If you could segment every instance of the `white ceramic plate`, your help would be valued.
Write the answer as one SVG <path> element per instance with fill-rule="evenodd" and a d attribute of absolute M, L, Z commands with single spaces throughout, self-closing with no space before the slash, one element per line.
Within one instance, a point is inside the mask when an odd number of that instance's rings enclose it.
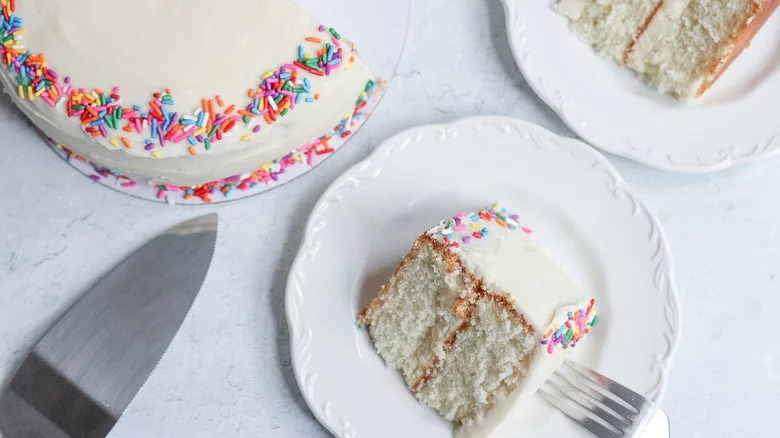
<path fill-rule="evenodd" d="M 504 0 L 509 40 L 516 60 L 527 82 L 544 101 L 556 111 L 569 127 L 589 143 L 605 150 L 663 170 L 686 172 L 712 171 L 768 157 L 780 150 L 780 117 L 776 101 L 780 94 L 780 13 L 775 13 L 755 37 L 752 43 L 707 93 L 693 105 L 682 104 L 646 85 L 630 71 L 600 57 L 569 31 L 567 19 L 552 9 L 557 0 L 530 1 Z"/>
<path fill-rule="evenodd" d="M 603 323 L 574 351 L 573 358 L 597 369 L 658 401 L 664 390 L 669 362 L 679 336 L 679 312 L 667 245 L 659 223 L 603 157 L 584 143 L 555 135 L 535 125 L 510 118 L 482 117 L 461 120 L 449 125 L 422 126 L 399 134 L 382 144 L 368 159 L 356 165 L 334 182 L 317 203 L 306 226 L 304 239 L 288 279 L 286 303 L 295 373 L 302 392 L 314 414 L 337 437 L 450 437 L 451 426 L 429 409 L 417 403 L 395 370 L 386 367 L 371 345 L 367 334 L 355 326 L 355 318 L 387 279 L 416 236 L 442 218 L 461 211 L 479 208 L 498 200 L 519 213 L 583 287 L 598 298 Z M 534 400 L 528 411 L 527 428 L 518 431 L 518 436 L 588 436 L 540 400 Z"/>

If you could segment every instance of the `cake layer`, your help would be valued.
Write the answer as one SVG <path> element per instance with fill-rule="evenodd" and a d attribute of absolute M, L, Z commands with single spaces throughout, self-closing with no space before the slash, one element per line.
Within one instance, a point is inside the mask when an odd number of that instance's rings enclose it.
<path fill-rule="evenodd" d="M 497 390 L 511 392 L 517 387 L 528 372 L 529 360 L 537 343 L 533 331 L 524 325 L 521 319 L 514 317 L 512 311 L 489 297 L 477 299 L 473 308 L 469 310 L 468 320 L 463 329 L 456 334 L 456 339 L 429 382 L 417 394 L 418 398 L 439 412 L 448 420 L 456 422 L 457 427 L 472 423 L 483 416 L 495 403 Z"/>
<path fill-rule="evenodd" d="M 618 63 L 622 63 L 626 49 L 631 45 L 639 30 L 646 26 L 646 22 L 658 5 L 658 0 L 636 0 L 632 1 L 618 0 L 561 0 L 556 6 L 558 11 L 571 19 L 571 28 L 582 40 L 592 46 L 597 53 Z"/>
<path fill-rule="evenodd" d="M 409 388 L 416 392 L 435 370 L 438 363 L 444 357 L 448 338 L 463 324 L 463 316 L 453 311 L 458 301 L 473 294 L 475 285 L 471 277 L 465 275 L 455 255 L 442 251 L 441 245 L 427 236 L 421 236 L 415 242 L 410 252 L 406 255 L 393 276 L 360 318 L 360 324 L 367 325 L 376 349 L 388 364 L 400 370 Z"/>
<path fill-rule="evenodd" d="M 207 0 L 180 2 L 145 0 L 130 2 L 97 2 L 86 0 L 16 0 L 12 15 L 10 0 L 2 0 L 5 17 L 0 25 L 6 39 L 1 54 L 11 69 L 0 72 L 0 79 L 15 96 L 16 103 L 46 135 L 91 161 L 139 180 L 189 186 L 256 171 L 259 166 L 330 133 L 342 118 L 349 116 L 370 78 L 370 71 L 347 41 L 333 29 L 323 27 L 289 0 L 237 0 L 219 7 Z"/>
<path fill-rule="evenodd" d="M 593 300 L 588 304 L 561 307 L 551 320 L 551 324 L 541 336 L 536 338 L 536 348 L 529 353 L 520 367 L 527 369 L 520 380 L 512 380 L 510 384 L 500 386 L 492 395 L 490 408 L 474 420 L 465 422 L 456 432 L 456 438 L 500 438 L 514 436 L 528 418 L 522 416 L 527 401 L 537 390 L 563 363 L 567 359 L 570 349 L 574 347 L 581 337 L 589 332 L 590 328 L 598 323 Z M 571 331 L 575 332 L 576 341 L 572 343 L 566 340 L 572 338 Z M 558 333 L 557 342 L 553 333 Z"/>
<path fill-rule="evenodd" d="M 654 17 L 639 38 L 627 58 L 627 65 L 660 90 L 682 98 L 695 98 L 703 91 L 702 86 L 712 78 L 713 67 L 725 59 L 734 48 L 734 43 L 741 27 L 745 23 L 753 16 L 759 3 L 755 0 L 664 0 Z"/>
<path fill-rule="evenodd" d="M 709 67 L 710 69 L 708 76 L 697 91 L 699 95 L 703 94 L 726 70 L 739 55 L 749 46 L 752 39 L 780 5 L 780 0 L 764 0 L 753 4 L 752 13 L 746 20 L 744 20 L 738 29 L 736 35 L 732 40 L 732 45 L 713 61 Z"/>

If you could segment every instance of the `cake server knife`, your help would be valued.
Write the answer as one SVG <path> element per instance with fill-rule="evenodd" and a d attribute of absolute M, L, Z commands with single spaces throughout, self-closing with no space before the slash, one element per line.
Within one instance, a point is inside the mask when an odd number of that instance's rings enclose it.
<path fill-rule="evenodd" d="M 0 423 L 5 438 L 102 438 L 106 436 L 156 365 L 176 333 L 199 290 L 209 268 L 216 240 L 217 214 L 211 214 L 179 224 L 149 242 L 129 256 L 95 284 L 56 322 L 32 349 L 0 397 Z"/>

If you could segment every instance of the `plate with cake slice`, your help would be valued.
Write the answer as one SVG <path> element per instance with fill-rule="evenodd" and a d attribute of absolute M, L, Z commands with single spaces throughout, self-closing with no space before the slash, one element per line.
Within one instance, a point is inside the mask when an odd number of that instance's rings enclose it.
<path fill-rule="evenodd" d="M 589 436 L 536 395 L 536 389 L 567 359 L 597 369 L 656 401 L 662 398 L 671 359 L 680 334 L 680 315 L 668 246 L 659 222 L 604 157 L 580 141 L 558 136 L 530 123 L 505 117 L 473 117 L 448 124 L 417 127 L 388 139 L 365 160 L 351 168 L 328 188 L 311 212 L 299 252 L 289 274 L 285 300 L 296 380 L 312 412 L 335 437 L 456 437 Z"/>
<path fill-rule="evenodd" d="M 775 100 L 780 94 L 780 13 L 775 13 L 779 0 L 549 0 L 528 3 L 517 0 L 504 0 L 508 36 L 514 56 L 528 84 L 583 139 L 597 147 L 659 169 L 681 172 L 708 172 L 769 157 L 780 151 L 780 120 L 777 115 Z"/>

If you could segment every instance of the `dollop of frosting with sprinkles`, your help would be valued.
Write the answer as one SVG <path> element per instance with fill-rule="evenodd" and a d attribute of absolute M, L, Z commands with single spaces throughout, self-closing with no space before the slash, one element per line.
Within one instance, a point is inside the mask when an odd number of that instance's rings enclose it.
<path fill-rule="evenodd" d="M 554 353 L 557 348 L 567 349 L 575 347 L 581 338 L 589 333 L 590 329 L 598 324 L 599 318 L 595 308 L 595 299 L 591 299 L 587 307 L 568 312 L 566 316 L 568 318 L 561 323 L 554 323 L 542 337 L 541 344 L 547 346 L 546 350 L 550 354 Z"/>
<path fill-rule="evenodd" d="M 437 237 L 452 248 L 459 248 L 463 245 L 467 245 L 475 240 L 480 240 L 489 235 L 487 224 L 492 223 L 509 230 L 520 230 L 525 233 L 530 234 L 534 233 L 531 229 L 520 225 L 518 215 L 509 212 L 497 203 L 490 208 L 468 213 L 463 212 L 455 215 L 450 220 L 444 220 L 429 230 L 427 234 Z"/>
<path fill-rule="evenodd" d="M 33 101 L 39 98 L 51 107 L 63 108 L 68 117 L 79 121 L 84 132 L 91 137 L 102 138 L 117 149 L 142 147 L 153 158 L 164 159 L 164 147 L 170 143 L 184 143 L 190 156 L 209 149 L 240 124 L 246 125 L 247 133 L 240 137 L 240 141 L 249 141 L 262 130 L 261 123 L 271 124 L 295 109 L 297 105 L 313 102 L 321 98 L 305 75 L 326 76 L 341 68 L 348 70 L 356 59 L 343 50 L 340 34 L 333 28 L 319 27 L 317 36 L 308 37 L 297 48 L 297 56 L 291 55 L 290 62 L 262 75 L 258 86 L 248 90 L 249 104 L 239 105 L 225 102 L 220 95 L 203 98 L 199 107 L 188 113 L 176 111 L 173 107 L 175 100 L 170 88 L 155 92 L 146 104 L 123 104 L 121 96 L 121 88 L 117 86 L 108 91 L 78 87 L 71 83 L 70 78 L 62 75 L 48 65 L 44 54 L 37 54 L 25 49 L 21 42 L 24 33 L 23 18 L 13 15 L 17 0 L 0 0 L 0 60 L 16 78 L 18 98 Z M 135 144 L 128 136 L 131 132 L 144 137 L 141 144 Z"/>

